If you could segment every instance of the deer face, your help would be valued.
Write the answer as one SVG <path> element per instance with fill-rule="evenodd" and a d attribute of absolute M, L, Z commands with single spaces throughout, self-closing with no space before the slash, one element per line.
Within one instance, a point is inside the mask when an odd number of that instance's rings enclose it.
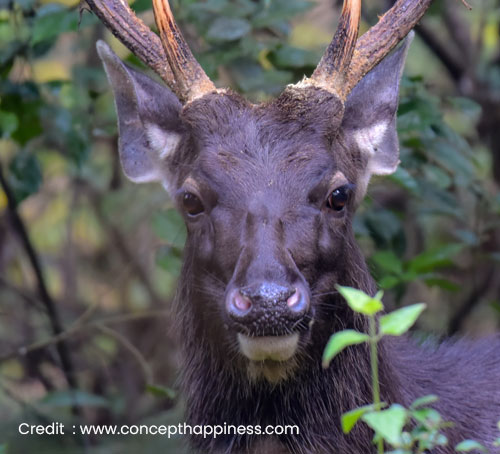
<path fill-rule="evenodd" d="M 320 302 L 319 293 L 332 289 L 342 268 L 345 251 L 353 242 L 351 220 L 356 204 L 363 198 L 370 175 L 394 172 L 398 162 L 398 149 L 395 125 L 399 81 L 408 45 L 408 41 L 361 80 L 344 102 L 327 90 L 311 86 L 289 86 L 278 99 L 268 104 L 252 105 L 236 94 L 227 92 L 208 93 L 183 107 L 171 91 L 123 64 L 104 43 L 99 43 L 98 49 L 114 91 L 119 122 L 121 160 L 125 174 L 134 182 L 161 181 L 185 218 L 188 231 L 186 258 L 192 274 L 194 293 L 198 292 L 197 316 L 207 328 L 221 334 L 228 345 L 236 345 L 250 367 L 264 364 L 263 375 L 271 381 L 284 376 L 297 353 L 308 343 Z"/>

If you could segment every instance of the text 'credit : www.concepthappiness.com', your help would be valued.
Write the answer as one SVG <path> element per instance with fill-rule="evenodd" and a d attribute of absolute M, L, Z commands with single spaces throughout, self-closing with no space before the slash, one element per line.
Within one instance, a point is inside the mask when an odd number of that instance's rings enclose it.
<path fill-rule="evenodd" d="M 176 425 L 98 425 L 66 425 L 60 422 L 54 422 L 47 425 L 22 423 L 18 425 L 18 430 L 21 435 L 64 435 L 68 434 L 77 435 L 77 434 L 86 435 L 158 435 L 170 437 L 178 436 L 191 435 L 203 436 L 205 438 L 214 438 L 225 435 L 299 435 L 299 428 L 295 425 L 269 425 L 265 426 L 257 425 L 234 425 L 225 423 L 217 425 L 190 425 L 186 423 L 180 423 Z"/>

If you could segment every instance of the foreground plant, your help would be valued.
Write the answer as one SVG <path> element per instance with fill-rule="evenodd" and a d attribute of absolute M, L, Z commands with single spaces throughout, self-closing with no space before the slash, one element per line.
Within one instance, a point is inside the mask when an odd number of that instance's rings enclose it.
<path fill-rule="evenodd" d="M 364 333 L 349 329 L 340 331 L 332 335 L 324 351 L 323 358 L 323 367 L 328 367 L 333 358 L 347 347 L 364 343 L 368 343 L 370 347 L 373 404 L 357 408 L 343 414 L 341 421 L 343 432 L 348 434 L 360 419 L 374 431 L 374 440 L 379 454 L 384 453 L 384 443 L 393 448 L 390 454 L 420 454 L 448 444 L 448 439 L 441 431 L 453 424 L 444 420 L 439 412 L 429 406 L 439 399 L 434 395 L 425 396 L 415 400 L 408 409 L 396 403 L 386 408 L 387 404 L 380 401 L 380 387 L 378 373 L 377 345 L 384 336 L 401 336 L 411 328 L 426 307 L 424 303 L 414 304 L 383 315 L 377 315 L 385 309 L 381 300 L 384 292 L 380 291 L 373 297 L 360 290 L 348 287 L 337 286 L 337 290 L 345 299 L 352 310 L 367 317 L 369 322 L 369 333 Z M 464 440 L 455 447 L 457 452 L 473 452 L 488 453 L 487 448 L 473 440 Z M 500 440 L 494 445 L 500 445 Z"/>

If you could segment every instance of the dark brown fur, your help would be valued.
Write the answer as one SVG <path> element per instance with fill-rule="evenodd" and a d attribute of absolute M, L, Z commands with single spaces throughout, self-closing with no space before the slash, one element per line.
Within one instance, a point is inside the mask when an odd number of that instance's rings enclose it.
<path fill-rule="evenodd" d="M 334 289 L 334 284 L 349 285 L 374 295 L 376 289 L 354 237 L 351 222 L 371 173 L 391 173 L 397 164 L 398 154 L 395 121 L 398 85 L 406 48 L 397 51 L 363 79 L 344 105 L 331 93 L 312 87 L 289 88 L 271 104 L 253 105 L 234 93 L 210 93 L 182 108 L 171 92 L 123 65 L 118 59 L 101 46 L 100 51 L 116 95 L 121 138 L 120 151 L 125 172 L 134 181 L 162 180 L 185 216 L 188 232 L 184 263 L 176 298 L 178 334 L 182 344 L 182 386 L 187 402 L 188 424 L 279 425 L 298 425 L 301 434 L 266 439 L 249 436 L 192 437 L 192 444 L 202 453 L 262 453 L 266 452 L 366 454 L 373 451 L 372 432 L 361 423 L 347 437 L 340 429 L 341 414 L 372 401 L 369 353 L 365 345 L 350 347 L 337 356 L 327 370 L 321 367 L 322 352 L 330 335 L 347 327 L 367 332 L 366 320 L 352 312 Z M 417 346 L 408 338 L 383 340 L 379 352 L 381 395 L 383 402 L 407 405 L 422 395 L 437 394 L 440 400 L 435 406 L 445 418 L 457 424 L 447 431 L 450 447 L 438 449 L 434 453 L 451 453 L 456 442 L 471 437 L 492 447 L 500 412 L 500 337 L 478 342 L 449 341 L 442 344 Z M 264 279 L 271 282 L 303 283 L 312 301 L 306 317 L 292 327 L 279 312 L 270 311 L 257 322 L 235 324 L 228 314 L 225 303 L 229 289 Z M 283 368 L 281 380 L 273 382 L 249 373 L 250 360 L 239 351 L 236 335 L 246 330 L 255 336 L 300 332 L 299 349 Z M 337 184 L 338 178 L 357 187 L 343 211 L 332 211 L 324 203 Z M 198 217 L 191 217 L 184 211 L 182 202 L 185 192 L 196 192 L 205 210 Z M 152 152 L 161 144 L 160 156 Z"/>

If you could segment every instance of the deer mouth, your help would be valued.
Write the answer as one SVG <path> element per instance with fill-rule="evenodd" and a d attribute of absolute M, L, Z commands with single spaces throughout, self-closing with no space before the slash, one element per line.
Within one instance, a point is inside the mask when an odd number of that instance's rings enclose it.
<path fill-rule="evenodd" d="M 299 333 L 281 336 L 272 336 L 252 337 L 239 333 L 237 336 L 240 349 L 244 356 L 253 361 L 272 361 L 281 362 L 286 361 L 293 357 L 297 350 L 299 342 Z"/>
<path fill-rule="evenodd" d="M 239 333 L 237 336 L 241 353 L 249 360 L 247 372 L 250 380 L 256 382 L 263 380 L 275 385 L 292 377 L 297 367 L 296 353 L 298 349 L 299 341 L 299 333 L 280 336 L 270 336 L 252 337 Z"/>

